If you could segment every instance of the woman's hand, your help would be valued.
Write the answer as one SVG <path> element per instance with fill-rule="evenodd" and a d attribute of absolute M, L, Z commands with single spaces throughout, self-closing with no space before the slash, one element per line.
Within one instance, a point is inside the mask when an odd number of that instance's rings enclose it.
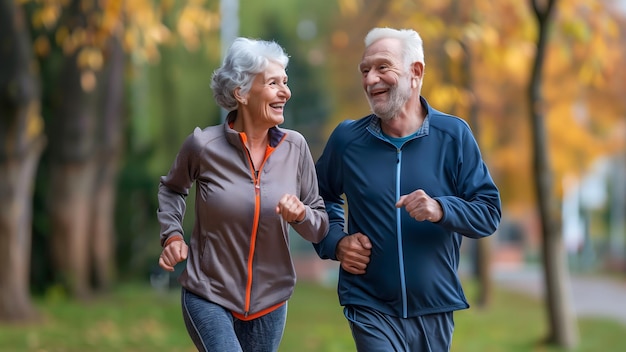
<path fill-rule="evenodd" d="M 276 213 L 281 215 L 284 220 L 288 222 L 299 222 L 304 220 L 306 214 L 305 205 L 294 195 L 286 194 L 281 197 L 276 208 Z"/>
<path fill-rule="evenodd" d="M 188 254 L 188 246 L 182 238 L 180 240 L 176 240 L 170 243 L 165 247 L 162 252 L 159 259 L 159 266 L 165 270 L 170 272 L 174 271 L 174 266 L 178 263 L 186 259 Z"/>

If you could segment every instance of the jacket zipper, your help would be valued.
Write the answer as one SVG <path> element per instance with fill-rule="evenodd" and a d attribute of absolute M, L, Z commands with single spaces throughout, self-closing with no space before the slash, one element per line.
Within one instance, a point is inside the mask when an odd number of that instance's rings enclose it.
<path fill-rule="evenodd" d="M 402 209 L 398 208 L 396 211 L 397 217 L 397 230 L 396 228 L 397 236 L 398 259 L 399 261 L 400 277 L 402 297 L 402 314 L 404 318 L 407 318 L 407 304 L 406 281 L 404 262 L 404 254 L 402 246 L 402 237 L 401 214 Z M 400 191 L 401 177 L 401 163 L 402 149 L 397 148 L 396 163 L 396 201 L 399 199 L 401 190 Z"/>
<path fill-rule="evenodd" d="M 245 148 L 249 163 L 249 165 L 254 184 L 255 200 L 255 206 L 252 231 L 248 256 L 248 262 L 247 269 L 248 273 L 245 292 L 244 317 L 249 316 L 251 297 L 253 261 L 256 243 L 256 240 L 260 215 L 260 173 L 265 162 L 265 157 L 258 170 L 255 170 L 249 150 Z"/>
<path fill-rule="evenodd" d="M 243 141 L 242 142 L 248 158 L 249 166 L 254 183 L 255 197 L 255 207 L 253 224 L 251 236 L 250 247 L 248 257 L 248 263 L 247 268 L 248 272 L 246 285 L 244 309 L 244 317 L 248 316 L 250 312 L 250 306 L 252 289 L 253 269 L 253 261 L 260 218 L 260 208 L 261 204 L 260 195 L 260 176 L 266 161 L 276 148 L 284 139 L 286 135 L 277 143 L 276 147 L 267 147 L 265 156 L 258 170 L 255 170 L 250 152 Z"/>

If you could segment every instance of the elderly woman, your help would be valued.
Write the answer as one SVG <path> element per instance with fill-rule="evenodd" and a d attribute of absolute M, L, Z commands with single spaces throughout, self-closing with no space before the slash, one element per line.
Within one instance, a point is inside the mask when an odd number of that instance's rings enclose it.
<path fill-rule="evenodd" d="M 326 235 L 328 220 L 323 201 L 319 195 L 314 163 L 306 141 L 300 133 L 278 127 L 284 120 L 283 111 L 291 93 L 287 85 L 286 69 L 288 57 L 282 48 L 275 42 L 238 38 L 233 42 L 221 66 L 213 73 L 211 85 L 216 102 L 229 112 L 224 124 L 195 130 L 183 143 L 168 174 L 160 178 L 158 219 L 161 225 L 160 238 L 163 249 L 158 263 L 164 270 L 173 271 L 176 264 L 186 259 L 186 268 L 178 279 L 182 287 L 181 299 L 184 322 L 191 338 L 199 351 L 277 351 L 283 334 L 287 311 L 287 302 L 293 292 L 296 279 L 289 247 L 289 226 L 307 241 L 317 243 Z M 187 246 L 183 232 L 182 222 L 185 211 L 185 199 L 194 183 L 196 187 L 195 220 L 192 233 Z"/>

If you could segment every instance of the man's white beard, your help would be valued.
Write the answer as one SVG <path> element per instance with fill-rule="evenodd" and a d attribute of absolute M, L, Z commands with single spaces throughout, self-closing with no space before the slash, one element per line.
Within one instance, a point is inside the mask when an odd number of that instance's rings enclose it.
<path fill-rule="evenodd" d="M 368 95 L 368 99 L 371 110 L 380 118 L 387 121 L 392 119 L 398 115 L 406 103 L 410 98 L 411 94 L 410 79 L 401 79 L 396 86 L 389 86 L 388 97 L 389 101 L 385 104 L 381 103 L 374 105 Z"/>

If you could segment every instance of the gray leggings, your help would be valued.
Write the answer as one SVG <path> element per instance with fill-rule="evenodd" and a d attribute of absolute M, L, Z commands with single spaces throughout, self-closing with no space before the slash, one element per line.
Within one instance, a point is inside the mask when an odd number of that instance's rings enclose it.
<path fill-rule="evenodd" d="M 345 306 L 344 314 L 349 323 L 356 346 L 358 352 L 441 352 L 450 351 L 454 327 L 453 312 L 448 312 L 426 315 L 405 319 L 387 315 L 370 308 L 359 306 Z"/>
<path fill-rule="evenodd" d="M 287 303 L 267 314 L 252 320 L 244 321 L 234 318 L 230 311 L 218 305 L 198 296 L 183 288 L 181 298 L 183 318 L 188 332 L 198 351 L 207 352 L 211 351 L 218 352 L 274 352 L 278 351 L 285 327 L 287 311 Z"/>

